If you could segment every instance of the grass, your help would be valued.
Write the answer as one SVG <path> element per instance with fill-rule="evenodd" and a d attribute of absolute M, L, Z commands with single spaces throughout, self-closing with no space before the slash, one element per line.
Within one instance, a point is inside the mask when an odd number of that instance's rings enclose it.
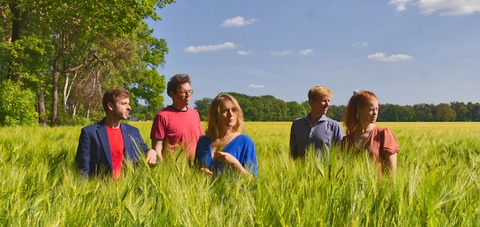
<path fill-rule="evenodd" d="M 374 167 L 367 156 L 352 157 L 334 149 L 328 159 L 311 156 L 302 161 L 291 161 L 288 152 L 290 123 L 247 122 L 245 133 L 252 137 L 256 146 L 259 165 L 259 176 L 254 182 L 248 182 L 239 175 L 226 175 L 212 179 L 206 177 L 182 160 L 172 160 L 152 168 L 143 163 L 135 166 L 127 164 L 121 179 L 114 181 L 107 176 L 86 180 L 79 176 L 74 161 L 80 127 L 39 128 L 11 127 L 0 129 L 0 222 L 4 226 L 106 226 L 118 225 L 127 226 L 186 226 L 478 226 L 480 218 L 480 184 L 479 180 L 480 150 L 480 123 L 378 123 L 392 129 L 400 142 L 401 150 L 398 157 L 398 169 L 395 179 L 388 175 L 378 181 Z M 137 126 L 148 143 L 150 123 L 132 123 Z"/>

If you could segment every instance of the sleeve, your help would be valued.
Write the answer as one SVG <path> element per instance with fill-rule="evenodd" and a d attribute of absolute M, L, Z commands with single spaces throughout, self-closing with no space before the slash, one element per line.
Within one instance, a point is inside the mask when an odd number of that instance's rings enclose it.
<path fill-rule="evenodd" d="M 84 127 L 81 131 L 81 133 L 78 144 L 76 156 L 76 161 L 81 174 L 85 177 L 89 175 L 90 169 L 90 139 L 86 130 Z"/>
<path fill-rule="evenodd" d="M 144 152 L 145 153 L 146 153 L 150 150 L 148 146 L 144 141 L 143 138 L 140 133 L 138 129 L 139 128 L 133 128 L 133 132 L 134 132 L 136 138 L 136 142 L 138 142 L 140 144 L 141 148 Z"/>
<path fill-rule="evenodd" d="M 335 122 L 334 134 L 332 140 L 332 141 L 334 144 L 338 144 L 341 143 L 342 140 L 344 135 L 343 132 L 343 130 L 341 126 L 338 122 Z"/>
<path fill-rule="evenodd" d="M 294 121 L 291 126 L 290 137 L 290 144 L 289 142 L 290 153 L 291 157 L 296 158 L 298 151 L 297 153 L 298 148 L 297 147 L 297 143 L 295 137 L 294 123 L 295 125 Z"/>
<path fill-rule="evenodd" d="M 203 150 L 205 146 L 205 143 L 206 141 L 204 137 L 200 137 L 196 145 L 194 161 L 195 165 L 199 167 L 199 168 L 206 167 L 207 164 L 205 160 L 204 159 Z"/>
<path fill-rule="evenodd" d="M 200 116 L 197 110 L 196 112 L 197 119 L 198 125 L 198 129 L 197 129 L 199 134 L 197 135 L 202 136 L 203 134 L 203 130 L 201 121 Z"/>
<path fill-rule="evenodd" d="M 391 130 L 387 128 L 386 127 L 383 131 L 383 152 L 389 153 L 391 154 L 399 152 L 400 148 L 399 149 L 399 144 L 396 138 Z"/>
<path fill-rule="evenodd" d="M 254 176 L 258 176 L 258 165 L 256 155 L 256 150 L 253 141 L 250 137 L 246 136 L 246 153 L 245 158 L 242 164 L 243 167 Z"/>
<path fill-rule="evenodd" d="M 152 124 L 150 136 L 151 139 L 159 140 L 163 140 L 165 137 L 164 121 L 163 117 L 159 114 L 157 114 L 154 119 L 153 123 Z"/>

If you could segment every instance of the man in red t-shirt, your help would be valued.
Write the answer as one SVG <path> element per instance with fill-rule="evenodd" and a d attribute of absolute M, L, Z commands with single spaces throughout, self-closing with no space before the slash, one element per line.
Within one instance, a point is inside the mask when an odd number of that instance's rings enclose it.
<path fill-rule="evenodd" d="M 121 171 L 124 159 L 134 162 L 138 162 L 141 152 L 145 154 L 147 163 L 154 164 L 157 162 L 157 156 L 155 150 L 148 148 L 140 134 L 137 128 L 127 124 L 121 123 L 121 120 L 127 119 L 130 109 L 130 92 L 121 88 L 114 88 L 109 90 L 104 94 L 102 104 L 107 116 L 99 122 L 82 128 L 76 155 L 76 161 L 83 176 L 95 175 L 102 172 L 112 172 L 114 177 L 117 178 L 121 175 Z"/>
<path fill-rule="evenodd" d="M 193 91 L 190 85 L 191 84 L 189 76 L 185 74 L 177 74 L 170 79 L 167 85 L 167 94 L 172 98 L 173 104 L 163 109 L 155 116 L 151 131 L 152 146 L 157 153 L 161 160 L 165 157 L 166 158 L 174 152 L 184 152 L 185 157 L 192 161 L 195 155 L 195 150 L 198 139 L 203 133 L 200 118 L 197 111 L 188 107 Z"/>

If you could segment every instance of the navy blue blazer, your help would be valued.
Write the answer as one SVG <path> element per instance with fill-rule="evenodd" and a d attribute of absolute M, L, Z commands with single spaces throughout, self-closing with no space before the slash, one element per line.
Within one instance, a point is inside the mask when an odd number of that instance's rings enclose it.
<path fill-rule="evenodd" d="M 90 175 L 94 175 L 100 172 L 111 172 L 113 169 L 111 152 L 104 117 L 104 119 L 97 123 L 89 125 L 83 128 L 82 128 L 77 150 L 76 161 L 82 175 L 86 176 Z M 121 123 L 120 126 L 124 143 L 124 158 L 134 163 L 138 161 L 149 149 L 145 143 L 137 128 L 127 124 Z"/>

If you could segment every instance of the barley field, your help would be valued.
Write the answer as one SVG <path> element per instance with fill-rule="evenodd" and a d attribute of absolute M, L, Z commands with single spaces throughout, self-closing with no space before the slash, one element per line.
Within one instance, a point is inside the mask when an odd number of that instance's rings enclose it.
<path fill-rule="evenodd" d="M 480 226 L 480 122 L 456 123 L 379 123 L 380 126 L 391 128 L 399 140 L 401 149 L 398 158 L 398 168 L 396 176 L 386 175 L 379 181 L 375 168 L 366 156 L 349 156 L 334 148 L 328 158 L 309 156 L 304 160 L 294 161 L 289 158 L 288 149 L 290 122 L 247 122 L 245 133 L 254 139 L 259 166 L 259 177 L 251 182 L 238 175 L 225 175 L 215 178 L 206 177 L 182 159 L 172 159 L 153 168 L 144 163 L 136 165 L 127 164 L 122 176 L 117 182 L 108 177 L 85 179 L 78 175 L 74 159 L 81 127 L 38 128 L 34 127 L 0 127 L 0 222 L 2 226 Z M 149 145 L 150 122 L 132 122 L 141 132 Z"/>

